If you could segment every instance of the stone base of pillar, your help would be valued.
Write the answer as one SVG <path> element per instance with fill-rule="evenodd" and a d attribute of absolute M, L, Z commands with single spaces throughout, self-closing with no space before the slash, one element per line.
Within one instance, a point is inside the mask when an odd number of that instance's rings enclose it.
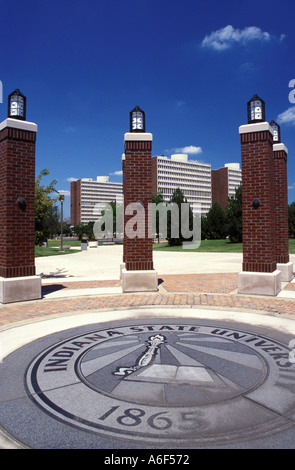
<path fill-rule="evenodd" d="M 127 271 L 126 269 L 122 269 L 122 288 L 123 292 L 153 292 L 158 291 L 158 273 L 154 270 L 132 271 Z"/>
<path fill-rule="evenodd" d="M 0 303 L 6 304 L 7 303 L 40 299 L 42 295 L 41 290 L 41 278 L 38 276 L 29 276 L 25 277 L 6 278 L 0 277 Z"/>
<path fill-rule="evenodd" d="M 276 267 L 281 273 L 281 281 L 284 282 L 290 282 L 293 278 L 293 263 L 291 262 L 287 262 L 289 263 L 277 263 Z"/>
<path fill-rule="evenodd" d="M 238 274 L 238 293 L 243 294 L 251 294 L 271 296 L 276 296 L 280 292 L 281 288 L 281 271 L 276 270 L 271 273 L 250 272 L 244 271 Z"/>
<path fill-rule="evenodd" d="M 124 268 L 125 270 L 126 264 L 126 263 L 121 263 L 120 266 L 120 278 L 122 281 L 122 272 Z"/>

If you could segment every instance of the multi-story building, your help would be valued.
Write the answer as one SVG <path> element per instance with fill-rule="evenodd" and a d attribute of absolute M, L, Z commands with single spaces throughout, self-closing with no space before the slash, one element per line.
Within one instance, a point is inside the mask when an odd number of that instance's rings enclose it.
<path fill-rule="evenodd" d="M 170 157 L 164 156 L 158 156 L 152 157 L 152 177 L 153 193 L 162 192 L 165 203 L 169 201 L 175 189 L 180 188 L 194 211 L 205 215 L 210 209 L 213 202 L 218 202 L 224 210 L 229 197 L 235 194 L 235 190 L 241 183 L 242 176 L 239 163 L 229 163 L 217 170 L 211 170 L 211 164 L 201 163 L 197 161 L 189 160 L 187 154 L 175 154 Z M 114 201 L 123 203 L 123 184 L 110 182 L 108 176 L 98 176 L 96 180 L 89 178 L 83 178 L 71 183 L 71 224 L 74 225 L 97 220 L 101 215 L 101 211 L 107 203 Z"/>
<path fill-rule="evenodd" d="M 96 221 L 101 215 L 101 210 L 103 210 L 106 204 L 115 201 L 122 203 L 123 197 L 123 187 L 122 183 L 109 182 L 109 177 L 105 176 L 98 176 L 96 180 L 89 178 L 83 178 L 71 183 L 71 225 L 75 225 L 81 223 L 86 224 L 91 221 Z"/>
<path fill-rule="evenodd" d="M 226 206 L 229 198 L 235 194 L 235 189 L 241 185 L 242 179 L 242 174 L 239 163 L 226 163 L 224 167 L 217 170 L 212 170 L 212 203 L 217 202 L 224 210 Z"/>
<path fill-rule="evenodd" d="M 166 156 L 158 156 L 152 157 L 153 193 L 161 192 L 165 202 L 169 201 L 175 189 L 180 188 L 187 200 L 190 204 L 194 212 L 200 212 L 204 214 L 208 212 L 211 206 L 211 164 L 201 163 L 197 161 L 189 160 L 187 154 L 173 154 L 170 159 Z"/>

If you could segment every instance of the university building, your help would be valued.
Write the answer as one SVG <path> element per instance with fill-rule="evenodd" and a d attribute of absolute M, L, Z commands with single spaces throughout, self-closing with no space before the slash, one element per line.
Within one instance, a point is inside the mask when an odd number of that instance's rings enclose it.
<path fill-rule="evenodd" d="M 208 212 L 211 206 L 211 164 L 207 164 L 196 161 L 190 161 L 187 154 L 173 154 L 170 159 L 166 156 L 158 156 L 152 157 L 152 161 L 153 195 L 158 192 L 162 193 L 165 203 L 169 201 L 175 189 L 180 188 L 187 200 L 191 205 L 193 211 L 204 214 Z"/>
<path fill-rule="evenodd" d="M 71 225 L 86 224 L 91 221 L 95 221 L 101 216 L 101 210 L 105 209 L 106 204 L 116 200 L 122 204 L 123 198 L 123 187 L 122 183 L 118 183 L 110 182 L 108 176 L 98 176 L 96 180 L 89 178 L 83 178 L 71 183 Z"/>
<path fill-rule="evenodd" d="M 235 195 L 235 189 L 240 186 L 242 179 L 242 174 L 239 163 L 228 163 L 224 165 L 224 167 L 216 170 L 212 170 L 211 174 L 212 180 L 212 203 L 217 202 L 224 210 L 227 204 L 228 198 Z"/>
<path fill-rule="evenodd" d="M 217 170 L 212 170 L 211 165 L 189 160 L 187 154 L 175 154 L 170 157 L 164 156 L 158 156 L 152 157 L 152 193 L 161 192 L 165 202 L 169 202 L 175 189 L 180 188 L 195 213 L 207 214 L 214 202 L 218 202 L 223 209 L 225 208 L 229 197 L 235 194 L 235 190 L 241 183 L 241 172 L 239 163 L 229 163 Z M 86 224 L 90 221 L 96 221 L 107 203 L 114 201 L 123 202 L 123 184 L 110 182 L 108 176 L 98 176 L 96 180 L 89 178 L 83 178 L 71 183 L 71 225 Z"/>

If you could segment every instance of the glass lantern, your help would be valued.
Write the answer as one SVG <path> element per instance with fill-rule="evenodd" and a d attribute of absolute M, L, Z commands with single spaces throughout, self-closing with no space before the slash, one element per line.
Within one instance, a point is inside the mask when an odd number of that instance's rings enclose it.
<path fill-rule="evenodd" d="M 248 119 L 248 123 L 250 124 L 260 122 L 264 122 L 265 120 L 265 104 L 263 100 L 256 95 L 254 95 L 251 100 L 247 103 Z"/>
<path fill-rule="evenodd" d="M 136 106 L 130 113 L 130 132 L 145 132 L 145 115 L 144 111 L 139 108 L 139 106 Z"/>
<path fill-rule="evenodd" d="M 19 89 L 16 89 L 15 91 L 8 96 L 8 118 L 10 118 L 22 120 L 26 120 L 26 97 L 21 93 Z"/>

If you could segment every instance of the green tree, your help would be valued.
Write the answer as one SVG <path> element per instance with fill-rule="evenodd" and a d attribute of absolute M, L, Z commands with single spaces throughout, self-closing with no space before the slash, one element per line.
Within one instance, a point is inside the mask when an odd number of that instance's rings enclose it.
<path fill-rule="evenodd" d="M 87 224 L 78 224 L 73 226 L 72 231 L 74 234 L 78 236 L 79 240 L 81 240 L 82 239 L 84 235 L 89 239 L 93 238 L 93 228 L 94 222 L 90 222 Z"/>
<path fill-rule="evenodd" d="M 201 239 L 204 240 L 208 238 L 208 230 L 207 215 L 202 215 L 201 218 Z"/>
<path fill-rule="evenodd" d="M 112 237 L 116 238 L 117 224 L 117 212 L 119 216 L 119 210 L 123 212 L 123 205 L 119 205 L 118 208 L 116 201 L 111 201 L 105 209 L 101 210 L 101 216 L 105 218 L 111 217 L 112 225 Z M 101 226 L 101 231 L 104 233 L 106 229 L 105 224 L 106 226 L 105 221 Z M 122 218 L 122 214 L 120 214 L 121 216 Z M 117 234 L 120 235 L 122 234 Z"/>
<path fill-rule="evenodd" d="M 225 212 L 216 201 L 212 206 L 207 214 L 206 219 L 207 220 L 202 222 L 207 224 L 206 225 L 207 238 L 212 239 L 222 239 L 226 237 L 227 233 L 225 225 Z"/>
<path fill-rule="evenodd" d="M 238 243 L 242 242 L 243 238 L 242 227 L 242 186 L 240 185 L 235 191 L 235 195 L 229 198 L 228 199 L 228 203 L 225 211 L 226 221 L 227 230 L 230 241 L 234 243 Z"/>
<path fill-rule="evenodd" d="M 51 181 L 47 186 L 41 183 L 43 178 L 49 175 L 49 169 L 43 169 L 37 177 L 35 183 L 35 245 L 42 245 L 44 241 L 46 241 L 50 234 L 49 226 L 48 221 L 53 205 L 58 201 L 58 196 L 52 198 L 52 194 L 59 194 L 55 188 L 57 181 L 55 180 Z"/>
<path fill-rule="evenodd" d="M 295 201 L 288 205 L 288 213 L 289 231 L 289 236 L 291 237 L 295 237 Z"/>
<path fill-rule="evenodd" d="M 183 241 L 188 242 L 193 238 L 187 238 L 183 236 L 183 231 L 189 229 L 191 232 L 193 228 L 193 213 L 191 207 L 189 206 L 188 216 L 188 220 L 185 221 L 185 227 L 181 225 L 182 213 L 182 204 L 186 203 L 187 205 L 187 200 L 184 195 L 180 188 L 176 188 L 168 204 L 173 203 L 178 206 L 178 220 L 176 220 L 176 216 L 172 216 L 170 211 L 168 211 L 167 216 L 167 238 L 169 246 L 177 246 L 182 245 Z M 177 236 L 173 236 L 174 234 L 173 226 L 179 229 L 175 231 L 177 231 Z"/>
<path fill-rule="evenodd" d="M 60 233 L 60 212 L 58 206 L 54 205 L 53 205 L 49 208 L 48 212 L 47 217 L 45 221 L 45 232 L 50 234 L 49 235 L 49 239 L 56 235 Z"/>

